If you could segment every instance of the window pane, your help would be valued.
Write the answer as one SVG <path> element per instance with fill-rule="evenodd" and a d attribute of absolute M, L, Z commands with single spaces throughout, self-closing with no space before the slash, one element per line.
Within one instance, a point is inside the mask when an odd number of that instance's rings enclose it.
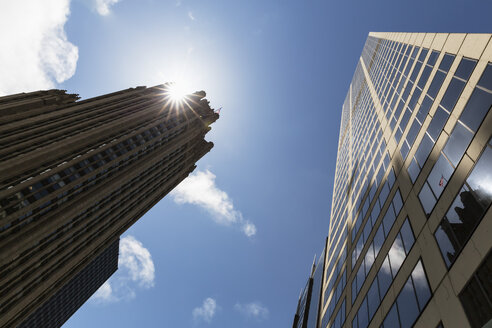
<path fill-rule="evenodd" d="M 456 254 L 456 249 L 450 239 L 454 239 L 452 235 L 451 228 L 447 219 L 444 219 L 439 227 L 435 233 L 435 237 L 445 262 L 448 268 L 454 262 Z"/>
<path fill-rule="evenodd" d="M 469 77 L 474 69 L 476 64 L 476 60 L 471 59 L 467 58 L 462 58 L 462 59 L 454 75 L 462 78 L 466 80 L 468 80 Z"/>
<path fill-rule="evenodd" d="M 392 271 L 395 276 L 401 266 L 406 257 L 406 256 L 401 239 L 400 238 L 398 234 L 397 237 L 394 242 L 388 254 Z"/>
<path fill-rule="evenodd" d="M 451 66 L 455 58 L 455 55 L 450 54 L 446 53 L 439 66 L 439 69 L 441 69 L 447 72 Z"/>
<path fill-rule="evenodd" d="M 389 262 L 388 257 L 386 257 L 379 271 L 377 276 L 379 284 L 380 294 L 380 298 L 383 299 L 388 289 L 391 284 L 393 278 L 392 277 L 391 270 Z"/>
<path fill-rule="evenodd" d="M 382 188 L 380 194 L 379 199 L 382 206 L 386 200 L 388 196 L 389 192 L 390 191 L 387 183 L 385 183 Z"/>
<path fill-rule="evenodd" d="M 468 185 L 471 187 L 474 197 L 484 210 L 489 206 L 492 199 L 492 173 L 491 169 L 492 165 L 492 148 L 489 146 L 487 146 L 474 168 L 467 180 Z"/>
<path fill-rule="evenodd" d="M 425 214 L 426 212 L 426 214 L 428 218 L 436 202 L 436 200 L 430 189 L 427 182 L 423 185 L 422 189 L 419 194 L 419 198 L 423 207 Z"/>
<path fill-rule="evenodd" d="M 427 180 L 427 182 L 431 187 L 437 199 L 439 198 L 448 182 L 454 170 L 446 158 L 441 154 L 439 158 L 435 164 Z"/>
<path fill-rule="evenodd" d="M 408 220 L 408 218 L 407 218 L 402 226 L 400 231 L 403 242 L 405 249 L 407 256 L 409 252 L 414 243 L 414 236 Z"/>
<path fill-rule="evenodd" d="M 492 91 L 492 64 L 490 63 L 489 63 L 486 68 L 481 78 L 477 84 L 488 89 Z"/>
<path fill-rule="evenodd" d="M 429 88 L 427 94 L 433 98 L 435 98 L 438 92 L 439 91 L 444 80 L 446 75 L 442 72 L 441 71 L 437 71 Z"/>
<path fill-rule="evenodd" d="M 379 203 L 377 199 L 376 202 L 371 213 L 371 221 L 373 225 L 374 225 L 379 215 L 380 211 Z"/>
<path fill-rule="evenodd" d="M 417 178 L 420 171 L 420 168 L 419 168 L 415 159 L 412 159 L 412 160 L 408 168 L 408 172 L 412 181 L 412 183 L 415 183 L 416 179 Z"/>
<path fill-rule="evenodd" d="M 369 246 L 369 247 L 365 256 L 365 262 L 366 270 L 366 274 L 368 274 L 370 269 L 371 269 L 372 265 L 374 262 L 374 257 L 373 244 L 372 242 Z"/>
<path fill-rule="evenodd" d="M 385 238 L 382 225 L 380 225 L 373 240 L 374 246 L 375 257 L 377 257 L 378 254 L 381 247 L 384 242 Z"/>
<path fill-rule="evenodd" d="M 397 307 L 396 302 L 395 302 L 390 310 L 387 315 L 383 322 L 384 328 L 396 328 L 400 327 L 400 326 L 398 318 Z"/>
<path fill-rule="evenodd" d="M 468 130 L 459 122 L 457 123 L 448 139 L 443 151 L 451 162 L 456 167 L 461 159 L 473 136 L 473 134 Z"/>
<path fill-rule="evenodd" d="M 478 281 L 474 276 L 469 283 L 459 295 L 460 300 L 464 308 L 470 323 L 472 327 L 476 328 L 482 327 L 486 323 L 492 318 L 492 308 L 488 302 L 487 297 L 482 291 Z"/>
<path fill-rule="evenodd" d="M 379 306 L 380 302 L 379 296 L 378 285 L 377 279 L 375 279 L 372 284 L 367 294 L 368 303 L 369 319 L 372 319 L 373 316 Z"/>
<path fill-rule="evenodd" d="M 421 168 L 424 164 L 433 147 L 434 143 L 430 137 L 431 136 L 428 133 L 424 134 L 423 138 L 416 152 L 415 157 Z"/>
<path fill-rule="evenodd" d="M 448 118 L 448 114 L 440 107 L 438 107 L 427 130 L 427 131 L 431 137 L 435 140 L 438 138 Z"/>
<path fill-rule="evenodd" d="M 394 208 L 396 215 L 398 215 L 403 205 L 403 204 L 399 190 L 398 189 L 394 196 L 393 201 Z"/>
<path fill-rule="evenodd" d="M 417 295 L 417 300 L 419 305 L 420 313 L 426 305 L 431 295 L 430 289 L 427 280 L 421 261 L 419 261 L 414 269 L 412 273 L 412 277 L 416 295 Z"/>
<path fill-rule="evenodd" d="M 421 123 L 423 123 L 428 113 L 433 102 L 432 99 L 427 96 L 425 96 L 418 112 L 416 117 L 418 118 Z"/>
<path fill-rule="evenodd" d="M 484 117 L 487 113 L 489 109 L 492 104 L 492 94 L 489 93 L 478 88 L 475 88 L 466 105 L 459 119 L 464 122 L 468 127 L 475 131 L 477 131 Z"/>
<path fill-rule="evenodd" d="M 394 222 L 396 217 L 395 216 L 392 204 L 390 204 L 387 210 L 387 212 L 383 219 L 383 221 L 382 223 L 384 227 L 385 235 L 387 236 Z"/>
<path fill-rule="evenodd" d="M 400 309 L 399 314 L 402 328 L 411 328 L 419 314 L 419 311 L 411 279 L 408 279 L 407 282 L 400 293 L 397 299 L 398 308 Z"/>
<path fill-rule="evenodd" d="M 449 111 L 452 111 L 464 87 L 465 83 L 465 82 L 462 81 L 455 78 L 453 78 L 450 83 L 442 99 L 440 104 L 446 109 Z"/>
<path fill-rule="evenodd" d="M 367 298 L 364 298 L 364 299 L 358 312 L 358 316 L 359 328 L 365 328 L 368 326 L 368 322 L 367 303 Z"/>

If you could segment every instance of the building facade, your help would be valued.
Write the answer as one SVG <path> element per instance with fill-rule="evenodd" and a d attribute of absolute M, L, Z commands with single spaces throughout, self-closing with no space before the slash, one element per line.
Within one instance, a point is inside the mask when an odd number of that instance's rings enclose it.
<path fill-rule="evenodd" d="M 369 33 L 343 106 L 328 241 L 326 248 L 318 327 L 350 327 L 354 328 L 377 327 L 480 327 L 492 321 L 492 214 L 490 207 L 492 196 L 492 42 L 491 34 Z"/>
<path fill-rule="evenodd" d="M 15 327 L 28 320 L 44 317 L 36 311 L 46 304 L 59 305 L 59 300 L 75 292 L 68 287 L 80 288 L 74 293 L 82 295 L 80 299 L 67 304 L 57 310 L 43 308 L 54 313 L 58 311 L 64 312 L 52 319 L 68 318 L 114 271 L 118 254 L 114 250 L 120 235 L 195 169 L 195 162 L 211 149 L 213 144 L 203 139 L 218 116 L 210 107 L 204 92 L 196 92 L 177 102 L 169 96 L 169 84 L 150 88 L 137 87 L 81 101 L 59 89 L 0 97 L 0 326 Z"/>

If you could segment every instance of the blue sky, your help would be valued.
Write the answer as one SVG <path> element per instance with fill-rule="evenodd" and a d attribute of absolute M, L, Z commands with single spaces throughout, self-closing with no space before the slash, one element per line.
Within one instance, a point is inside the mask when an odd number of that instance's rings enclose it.
<path fill-rule="evenodd" d="M 180 81 L 192 91 L 204 89 L 213 107 L 222 107 L 221 116 L 207 136 L 216 145 L 199 163 L 192 179 L 161 201 L 123 236 L 119 272 L 66 323 L 65 327 L 283 327 L 291 325 L 299 293 L 307 278 L 314 255 L 321 252 L 328 229 L 341 107 L 367 35 L 369 31 L 454 32 L 491 32 L 491 4 L 484 1 L 310 1 L 100 0 L 50 0 L 42 1 L 23 0 L 0 3 L 0 38 L 3 48 L 0 58 L 0 94 L 50 88 L 62 88 L 87 98 L 139 85 L 151 86 L 170 81 Z"/>

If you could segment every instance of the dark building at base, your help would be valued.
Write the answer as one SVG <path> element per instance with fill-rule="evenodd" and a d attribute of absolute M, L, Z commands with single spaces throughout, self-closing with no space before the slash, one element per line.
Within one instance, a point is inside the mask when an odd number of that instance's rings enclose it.
<path fill-rule="evenodd" d="M 218 116 L 210 107 L 204 92 L 197 92 L 177 101 L 171 99 L 168 84 L 150 88 L 137 87 L 81 101 L 74 95 L 61 90 L 43 91 L 0 97 L 0 327 L 14 327 L 26 322 L 42 322 L 42 326 L 55 326 L 63 323 L 116 269 L 118 237 L 194 170 L 196 162 L 214 146 L 203 139 Z M 63 301 L 70 295 L 78 295 L 70 302 Z M 50 317 L 51 323 L 43 313 L 58 313 Z"/>

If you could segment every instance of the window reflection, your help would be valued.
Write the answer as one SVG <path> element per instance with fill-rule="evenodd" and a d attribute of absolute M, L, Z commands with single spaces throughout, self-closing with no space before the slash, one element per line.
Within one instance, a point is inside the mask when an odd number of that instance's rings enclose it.
<path fill-rule="evenodd" d="M 489 143 L 461 189 L 436 232 L 435 236 L 444 259 L 448 267 L 453 263 L 457 256 L 468 240 L 476 226 L 478 225 L 489 206 L 492 201 L 492 174 L 490 170 L 492 166 L 492 148 Z"/>
<path fill-rule="evenodd" d="M 470 324 L 474 328 L 483 326 L 492 319 L 492 283 L 491 279 L 492 275 L 492 252 L 489 253 L 487 257 L 477 270 L 463 290 L 460 294 L 459 298 L 464 308 Z"/>
<path fill-rule="evenodd" d="M 443 150 L 446 155 L 453 165 L 457 166 L 467 147 L 473 136 L 473 133 L 467 129 L 458 121 L 451 134 Z"/>
<path fill-rule="evenodd" d="M 395 302 L 383 322 L 384 328 L 403 327 L 412 327 L 416 320 L 427 304 L 431 296 L 431 293 L 423 267 L 421 260 L 420 259 L 407 281 L 397 297 Z"/>
<path fill-rule="evenodd" d="M 413 324 L 419 313 L 419 310 L 416 298 L 415 297 L 412 279 L 408 279 L 405 285 L 399 295 L 397 301 L 398 309 L 400 309 L 399 313 L 401 325 L 400 327 L 406 328 L 410 328 Z"/>
<path fill-rule="evenodd" d="M 492 103 L 492 94 L 484 90 L 479 88 L 475 88 L 466 105 L 460 118 L 468 127 L 474 131 L 477 131 L 484 117 L 489 110 Z M 488 67 L 492 67 L 490 63 Z M 489 69 L 492 71 L 492 68 Z"/>

